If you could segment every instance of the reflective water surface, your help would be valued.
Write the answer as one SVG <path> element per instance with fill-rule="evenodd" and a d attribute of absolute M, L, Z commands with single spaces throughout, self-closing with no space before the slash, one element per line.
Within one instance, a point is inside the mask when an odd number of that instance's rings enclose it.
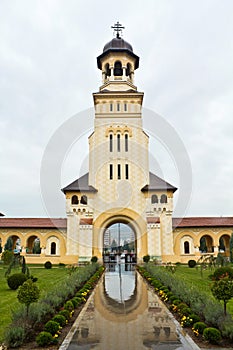
<path fill-rule="evenodd" d="M 77 324 L 77 328 L 69 345 L 68 350 L 82 349 L 86 350 L 90 349 L 109 350 L 119 349 L 132 350 L 152 349 L 165 350 L 191 349 L 188 344 L 182 344 L 177 334 L 176 326 L 167 310 L 159 299 L 147 285 L 139 274 L 135 272 L 133 266 L 129 264 L 113 264 L 108 266 L 106 272 L 90 298 L 83 313 L 81 314 Z"/>

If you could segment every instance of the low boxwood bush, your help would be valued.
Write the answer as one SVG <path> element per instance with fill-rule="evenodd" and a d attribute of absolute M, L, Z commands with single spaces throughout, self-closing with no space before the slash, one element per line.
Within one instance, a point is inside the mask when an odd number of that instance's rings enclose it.
<path fill-rule="evenodd" d="M 219 330 L 215 328 L 211 327 L 207 328 L 205 328 L 203 332 L 203 335 L 204 339 L 208 341 L 212 344 L 217 344 L 221 339 L 221 334 Z"/>
<path fill-rule="evenodd" d="M 64 310 L 65 309 L 69 311 L 73 311 L 74 310 L 74 306 L 72 302 L 72 300 L 71 302 L 70 300 L 66 302 L 64 306 Z"/>
<path fill-rule="evenodd" d="M 77 307 L 79 304 L 78 298 L 75 297 L 70 300 L 72 303 L 74 308 L 78 308 Z"/>
<path fill-rule="evenodd" d="M 17 288 L 22 285 L 27 279 L 26 275 L 22 273 L 17 273 L 12 275 L 7 278 L 7 282 L 10 289 L 11 288 L 13 290 L 19 289 Z"/>
<path fill-rule="evenodd" d="M 12 328 L 8 328 L 5 335 L 5 339 L 7 344 L 10 348 L 16 348 L 22 345 L 24 341 L 25 337 L 25 331 L 23 327 L 15 326 L 17 327 Z"/>
<path fill-rule="evenodd" d="M 44 264 L 44 267 L 47 269 L 51 269 L 52 267 L 52 263 L 50 261 L 46 261 Z"/>
<path fill-rule="evenodd" d="M 146 255 L 144 256 L 143 257 L 143 261 L 144 263 L 148 263 L 150 260 L 150 255 Z"/>
<path fill-rule="evenodd" d="M 91 259 L 92 264 L 93 263 L 96 263 L 98 261 L 98 257 L 97 256 L 93 256 Z"/>
<path fill-rule="evenodd" d="M 57 322 L 53 320 L 48 321 L 45 325 L 44 328 L 45 331 L 51 333 L 53 335 L 54 335 L 58 332 L 60 328 L 60 324 Z"/>
<path fill-rule="evenodd" d="M 193 324 L 193 330 L 199 331 L 198 332 L 199 334 L 203 334 L 204 329 L 208 327 L 207 326 L 204 322 L 197 322 Z"/>
<path fill-rule="evenodd" d="M 194 324 L 200 321 L 200 317 L 197 315 L 193 313 L 192 312 L 189 316 L 191 320 L 192 318 L 192 324 Z"/>
<path fill-rule="evenodd" d="M 59 314 L 55 315 L 52 319 L 52 321 L 56 322 L 62 327 L 64 327 L 66 324 L 66 319 L 63 315 Z"/>
<path fill-rule="evenodd" d="M 40 333 L 39 333 L 36 338 L 36 341 L 39 346 L 43 347 L 48 345 L 53 344 L 55 339 L 53 337 L 51 333 L 44 331 Z"/>
<path fill-rule="evenodd" d="M 188 261 L 188 265 L 190 268 L 194 268 L 196 265 L 196 261 L 191 259 L 191 260 Z"/>
<path fill-rule="evenodd" d="M 66 320 L 69 320 L 70 316 L 70 312 L 69 311 L 64 309 L 65 310 L 61 310 L 59 313 L 59 314 L 64 316 Z"/>

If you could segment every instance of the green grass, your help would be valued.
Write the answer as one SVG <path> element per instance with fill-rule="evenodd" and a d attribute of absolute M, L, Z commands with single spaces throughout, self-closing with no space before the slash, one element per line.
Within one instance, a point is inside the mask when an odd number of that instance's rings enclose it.
<path fill-rule="evenodd" d="M 19 304 L 17 297 L 17 291 L 12 291 L 14 290 L 9 289 L 5 276 L 5 269 L 1 268 L 0 271 L 0 345 L 3 340 L 5 328 L 10 324 L 11 320 L 11 310 L 16 308 Z M 46 291 L 48 291 L 53 288 L 54 288 L 54 284 L 60 282 L 66 277 L 68 273 L 67 269 L 63 268 L 54 268 L 50 269 L 40 268 L 30 268 L 30 272 L 33 276 L 38 278 L 37 284 L 42 294 Z"/>
<path fill-rule="evenodd" d="M 175 276 L 177 276 L 182 279 L 187 283 L 191 284 L 192 285 L 198 286 L 199 290 L 204 291 L 208 293 L 212 296 L 211 287 L 212 281 L 207 277 L 212 274 L 213 274 L 214 270 L 213 268 L 212 270 L 208 268 L 205 270 L 203 270 L 203 277 L 201 276 L 200 267 L 199 268 L 193 267 L 195 268 L 189 268 L 188 266 L 180 265 L 177 269 L 175 273 Z M 232 299 L 228 302 L 227 306 L 227 310 L 233 315 L 233 299 Z"/>

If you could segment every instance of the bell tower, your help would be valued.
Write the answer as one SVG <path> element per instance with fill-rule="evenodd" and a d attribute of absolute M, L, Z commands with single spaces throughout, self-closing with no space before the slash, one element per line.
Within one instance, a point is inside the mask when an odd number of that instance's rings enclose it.
<path fill-rule="evenodd" d="M 117 35 L 113 39 L 104 46 L 103 53 L 97 57 L 97 64 L 98 68 L 102 71 L 102 86 L 100 87 L 100 91 L 108 90 L 111 91 L 126 91 L 130 89 L 136 92 L 137 88 L 134 84 L 134 74 L 135 70 L 139 67 L 139 57 L 135 54 L 134 54 L 132 46 L 121 37 L 122 30 L 124 27 L 118 22 L 112 27 Z"/>
<path fill-rule="evenodd" d="M 148 137 L 142 129 L 142 117 L 141 113 L 143 98 L 143 93 L 137 91 L 137 87 L 134 84 L 134 72 L 139 66 L 139 58 L 133 51 L 132 46 L 121 37 L 123 26 L 118 22 L 113 27 L 116 36 L 104 46 L 102 54 L 97 57 L 97 67 L 102 71 L 102 84 L 99 88 L 99 92 L 93 94 L 95 110 L 95 119 L 94 132 L 89 138 L 89 184 L 98 190 L 94 207 L 100 209 L 98 213 L 115 208 L 120 208 L 129 207 L 134 210 L 137 208 L 139 213 L 143 210 L 143 196 L 140 189 L 147 184 L 149 180 L 148 155 Z M 127 196 L 123 195 L 124 192 Z"/>

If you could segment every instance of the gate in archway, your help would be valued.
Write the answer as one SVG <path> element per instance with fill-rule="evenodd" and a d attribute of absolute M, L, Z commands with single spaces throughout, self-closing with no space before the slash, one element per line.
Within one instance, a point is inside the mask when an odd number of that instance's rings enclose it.
<path fill-rule="evenodd" d="M 116 223 L 112 224 L 106 228 L 104 232 L 103 245 L 103 263 L 124 263 L 129 264 L 137 262 L 136 249 L 136 238 L 135 233 L 131 226 L 125 223 L 121 222 Z"/>

